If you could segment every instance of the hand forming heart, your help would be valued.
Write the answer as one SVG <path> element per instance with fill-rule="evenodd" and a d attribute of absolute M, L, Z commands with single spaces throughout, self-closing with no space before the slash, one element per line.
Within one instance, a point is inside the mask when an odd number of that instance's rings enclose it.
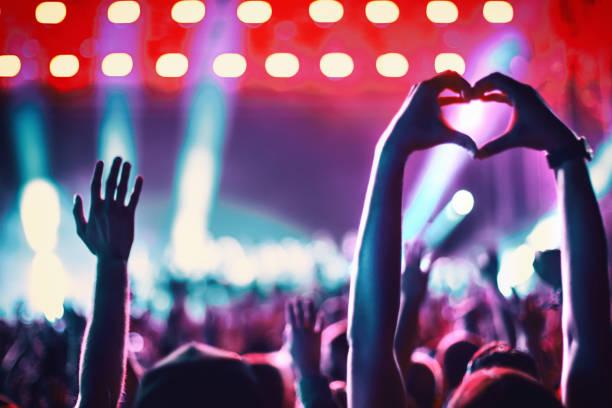
<path fill-rule="evenodd" d="M 413 87 L 402 107 L 391 123 L 383 139 L 384 144 L 397 149 L 404 154 L 417 150 L 421 150 L 445 143 L 454 143 L 466 148 L 478 158 L 486 158 L 511 148 L 525 147 L 549 152 L 560 149 L 572 143 L 577 137 L 550 109 L 534 88 L 500 73 L 493 73 L 481 79 L 472 87 L 465 79 L 455 72 L 447 71 Z M 504 135 L 486 144 L 479 149 L 470 137 L 448 126 L 442 118 L 441 106 L 456 103 L 465 103 L 475 99 L 506 103 L 514 107 L 514 117 L 511 126 Z M 439 97 L 446 88 L 456 92 L 461 96 L 451 97 Z"/>

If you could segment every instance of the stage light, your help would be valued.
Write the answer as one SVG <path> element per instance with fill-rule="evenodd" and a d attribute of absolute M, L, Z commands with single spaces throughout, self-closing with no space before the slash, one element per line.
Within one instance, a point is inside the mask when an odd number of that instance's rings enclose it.
<path fill-rule="evenodd" d="M 78 58 L 74 55 L 68 54 L 64 54 L 55 56 L 51 61 L 49 67 L 51 75 L 55 77 L 65 78 L 74 76 L 78 73 L 79 69 L 79 62 Z"/>
<path fill-rule="evenodd" d="M 20 207 L 20 215 L 22 226 L 26 240 L 32 249 L 36 252 L 50 252 L 55 248 L 57 241 L 57 232 L 60 222 L 60 207 L 59 196 L 54 186 L 46 180 L 42 179 L 34 179 L 26 184 L 21 192 Z"/>
<path fill-rule="evenodd" d="M 336 52 L 337 53 L 328 53 L 323 56 L 320 61 L 320 71 L 326 76 L 330 78 L 343 78 L 349 76 L 353 72 L 354 66 L 352 58 L 348 54 Z"/>
<path fill-rule="evenodd" d="M 284 78 L 293 77 L 299 71 L 299 60 L 295 55 L 288 53 L 275 53 L 266 58 L 265 64 L 265 68 L 268 74 L 273 77 Z"/>
<path fill-rule="evenodd" d="M 408 61 L 402 54 L 396 53 L 388 53 L 382 55 L 377 58 L 376 65 L 377 70 L 380 75 L 387 77 L 401 77 L 405 76 L 408 71 L 409 67 Z"/>
<path fill-rule="evenodd" d="M 133 63 L 132 59 L 130 55 L 126 53 L 111 53 L 104 58 L 102 62 L 102 70 L 105 75 L 111 77 L 123 77 L 129 75 L 133 68 Z"/>
<path fill-rule="evenodd" d="M 184 1 L 177 1 L 172 8 L 171 15 L 173 20 L 179 23 L 183 23 L 187 24 L 200 22 L 205 16 L 205 4 L 201 1 L 189 0 Z"/>
<path fill-rule="evenodd" d="M 375 24 L 389 24 L 395 22 L 399 17 L 400 11 L 397 5 L 392 1 L 371 1 L 366 4 L 365 12 L 367 19 L 371 22 Z"/>
<path fill-rule="evenodd" d="M 213 71 L 217 76 L 225 78 L 236 78 L 241 76 L 245 73 L 247 66 L 246 59 L 242 55 L 235 53 L 225 53 L 217 56 L 213 62 Z"/>
<path fill-rule="evenodd" d="M 127 24 L 135 22 L 140 16 L 140 6 L 138 2 L 134 1 L 116 1 L 108 7 L 107 15 L 110 22 L 118 24 Z"/>
<path fill-rule="evenodd" d="M 458 190 L 453 196 L 451 200 L 451 207 L 454 212 L 458 215 L 463 216 L 468 214 L 472 211 L 474 204 L 474 199 L 473 194 L 466 190 Z"/>
<path fill-rule="evenodd" d="M 329 23 L 334 23 L 342 19 L 344 12 L 343 6 L 340 2 L 333 0 L 317 0 L 310 3 L 309 8 L 309 14 L 313 21 L 324 24 Z"/>
<path fill-rule="evenodd" d="M 163 77 L 172 78 L 176 78 L 181 77 L 186 74 L 189 64 L 187 57 L 182 54 L 178 53 L 168 53 L 160 56 L 156 63 L 156 71 L 159 76 Z"/>
<path fill-rule="evenodd" d="M 534 272 L 533 264 L 535 253 L 533 249 L 526 245 L 521 245 L 513 249 L 503 252 L 500 261 L 500 270 L 498 274 L 497 281 L 498 287 L 504 296 L 510 296 L 512 293 L 512 288 L 526 283 L 532 276 Z"/>
<path fill-rule="evenodd" d="M 509 2 L 505 1 L 488 1 L 484 4 L 483 11 L 483 15 L 486 20 L 491 23 L 508 23 L 512 21 L 513 17 L 513 6 Z"/>
<path fill-rule="evenodd" d="M 21 69 L 21 62 L 18 56 L 14 55 L 0 55 L 0 77 L 13 77 L 17 76 Z"/>
<path fill-rule="evenodd" d="M 62 317 L 64 312 L 63 305 L 68 286 L 68 282 L 65 271 L 60 259 L 54 253 L 38 253 L 33 258 L 28 279 L 28 301 L 34 312 L 43 313 L 46 319 L 50 321 L 54 321 Z"/>
<path fill-rule="evenodd" d="M 459 54 L 453 53 L 441 53 L 436 56 L 435 61 L 435 69 L 437 73 L 440 73 L 449 70 L 454 71 L 462 75 L 464 74 L 465 70 L 465 63 L 463 59 Z"/>
<path fill-rule="evenodd" d="M 244 23 L 251 24 L 261 24 L 266 22 L 270 19 L 272 14 L 272 10 L 271 6 L 268 2 L 264 1 L 244 1 L 238 6 L 237 11 L 237 15 L 240 21 Z"/>
<path fill-rule="evenodd" d="M 49 2 L 43 2 L 39 4 L 36 8 L 35 13 L 36 20 L 40 23 L 45 24 L 59 24 L 65 19 L 67 10 L 64 3 L 55 1 Z"/>
<path fill-rule="evenodd" d="M 429 20 L 435 23 L 451 23 L 457 20 L 458 16 L 458 9 L 456 5 L 451 1 L 430 1 L 427 5 L 426 14 Z"/>

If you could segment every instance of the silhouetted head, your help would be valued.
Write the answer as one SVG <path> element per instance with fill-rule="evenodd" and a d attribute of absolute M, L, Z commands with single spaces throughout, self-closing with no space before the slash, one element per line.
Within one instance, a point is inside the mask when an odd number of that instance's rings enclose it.
<path fill-rule="evenodd" d="M 562 408 L 561 403 L 542 385 L 530 376 L 515 370 L 504 368 L 481 369 L 466 377 L 463 382 L 453 395 L 448 405 L 449 408 L 506 408 L 527 407 L 550 408 Z"/>
<path fill-rule="evenodd" d="M 459 331 L 455 331 L 448 334 L 442 339 L 438 345 L 436 353 L 436 358 L 442 368 L 445 384 L 444 388 L 446 393 L 455 388 L 460 384 L 466 371 L 467 365 L 482 343 L 479 337 L 467 332 Z"/>
<path fill-rule="evenodd" d="M 261 353 L 245 354 L 243 358 L 251 367 L 256 378 L 258 386 L 262 396 L 265 408 L 282 408 L 285 404 L 285 386 L 282 375 L 279 369 L 269 362 L 269 355 Z"/>
<path fill-rule="evenodd" d="M 248 407 L 259 408 L 264 406 L 258 388 L 258 383 L 252 368 L 236 354 L 202 344 L 192 343 L 181 347 L 157 364 L 154 368 L 147 372 L 140 383 L 135 406 L 139 408 L 164 407 L 208 407 L 231 408 Z"/>
<path fill-rule="evenodd" d="M 407 372 L 405 379 L 405 384 L 407 392 L 411 396 L 418 407 L 428 408 L 437 406 L 437 402 L 441 400 L 442 384 L 442 374 L 440 366 L 436 360 L 424 353 L 418 351 L 413 353 L 411 360 L 412 362 Z"/>
<path fill-rule="evenodd" d="M 522 372 L 529 375 L 538 381 L 540 379 L 536 363 L 532 356 L 525 352 L 517 350 L 513 348 L 505 342 L 493 341 L 482 346 L 474 355 L 468 364 L 467 373 L 473 373 L 481 369 L 499 367 L 511 368 Z"/>
<path fill-rule="evenodd" d="M 347 320 L 342 320 L 325 328 L 322 333 L 321 338 L 321 369 L 323 374 L 331 381 L 335 380 L 346 381 L 346 375 L 347 359 L 349 347 L 347 337 Z"/>

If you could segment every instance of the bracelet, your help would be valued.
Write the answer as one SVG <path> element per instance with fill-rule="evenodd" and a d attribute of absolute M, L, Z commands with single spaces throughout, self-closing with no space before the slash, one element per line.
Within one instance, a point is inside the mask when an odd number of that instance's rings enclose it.
<path fill-rule="evenodd" d="M 554 170 L 558 169 L 561 165 L 567 161 L 579 158 L 583 158 L 590 161 L 593 156 L 593 151 L 585 137 L 580 137 L 575 139 L 569 146 L 555 151 L 549 152 L 547 155 L 547 159 L 549 167 Z"/>

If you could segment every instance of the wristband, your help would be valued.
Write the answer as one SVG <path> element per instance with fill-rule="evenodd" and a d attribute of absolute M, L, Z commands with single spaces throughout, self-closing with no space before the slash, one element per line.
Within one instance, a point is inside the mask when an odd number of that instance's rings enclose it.
<path fill-rule="evenodd" d="M 591 160 L 593 156 L 593 151 L 587 141 L 584 137 L 575 138 L 570 145 L 558 150 L 547 153 L 547 159 L 549 167 L 554 170 L 559 168 L 564 162 L 578 158 L 583 158 L 587 160 Z"/>

